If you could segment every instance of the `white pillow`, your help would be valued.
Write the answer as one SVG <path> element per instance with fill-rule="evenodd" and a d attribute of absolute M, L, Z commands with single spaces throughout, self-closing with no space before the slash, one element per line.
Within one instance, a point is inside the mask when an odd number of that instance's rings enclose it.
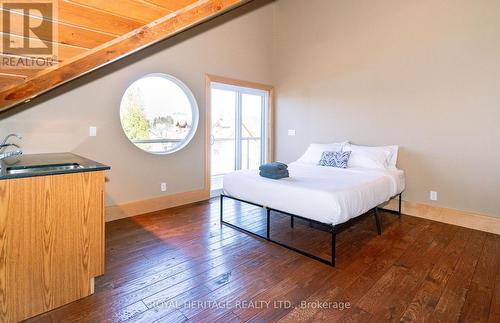
<path fill-rule="evenodd" d="M 383 146 L 382 148 L 386 149 L 390 151 L 390 155 L 388 159 L 388 168 L 392 169 L 396 169 L 397 168 L 396 165 L 398 157 L 398 153 L 399 147 L 398 145 L 393 145 L 389 146 Z"/>
<path fill-rule="evenodd" d="M 351 151 L 351 155 L 349 159 L 348 167 L 360 167 L 369 168 L 388 169 L 392 169 L 396 168 L 397 157 L 398 151 L 398 146 L 380 146 L 376 147 L 362 146 L 350 144 L 346 144 L 343 149 L 345 151 Z"/>
<path fill-rule="evenodd" d="M 297 162 L 317 165 L 321 158 L 323 152 L 328 151 L 342 151 L 344 146 L 348 142 L 339 142 L 341 143 L 320 144 L 316 143 L 310 144 L 306 151 L 297 161 Z"/>

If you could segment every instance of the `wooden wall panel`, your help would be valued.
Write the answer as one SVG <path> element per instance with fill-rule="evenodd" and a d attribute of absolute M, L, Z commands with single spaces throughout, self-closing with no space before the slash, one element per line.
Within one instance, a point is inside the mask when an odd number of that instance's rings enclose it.
<path fill-rule="evenodd" d="M 92 291 L 91 278 L 103 273 L 104 264 L 103 195 L 104 176 L 103 172 L 84 173 L 5 180 L 0 180 L 0 322 L 19 321 L 89 295 Z"/>

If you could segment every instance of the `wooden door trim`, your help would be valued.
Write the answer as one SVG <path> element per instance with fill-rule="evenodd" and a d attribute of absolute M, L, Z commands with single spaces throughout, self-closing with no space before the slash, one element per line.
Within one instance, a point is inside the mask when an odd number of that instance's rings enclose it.
<path fill-rule="evenodd" d="M 210 141 L 211 135 L 211 83 L 216 82 L 236 86 L 256 89 L 268 92 L 268 130 L 267 161 L 270 162 L 274 160 L 275 146 L 274 142 L 275 128 L 274 124 L 275 118 L 275 104 L 274 87 L 270 85 L 255 82 L 247 81 L 209 74 L 206 74 L 206 91 L 205 114 L 205 181 L 204 188 L 207 193 L 210 194 L 211 188 L 211 149 Z"/>

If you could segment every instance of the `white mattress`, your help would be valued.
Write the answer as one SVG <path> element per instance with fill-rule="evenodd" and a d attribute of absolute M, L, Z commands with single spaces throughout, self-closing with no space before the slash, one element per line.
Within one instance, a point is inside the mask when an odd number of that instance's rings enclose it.
<path fill-rule="evenodd" d="M 226 195 L 318 221 L 328 224 L 340 224 L 360 215 L 381 204 L 403 191 L 405 187 L 404 172 L 400 170 L 389 170 L 354 168 L 341 169 L 339 168 L 319 166 L 294 162 L 289 165 L 290 178 L 275 180 L 260 177 L 258 171 L 252 170 L 246 170 L 238 171 L 225 175 L 223 181 L 223 188 Z"/>

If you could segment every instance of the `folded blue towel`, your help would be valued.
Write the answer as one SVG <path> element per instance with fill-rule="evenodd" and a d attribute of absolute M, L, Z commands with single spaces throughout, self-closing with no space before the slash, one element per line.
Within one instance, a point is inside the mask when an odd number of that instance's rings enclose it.
<path fill-rule="evenodd" d="M 259 171 L 266 174 L 283 175 L 288 175 L 289 173 L 289 171 L 285 169 L 285 170 L 266 171 L 263 170 Z"/>
<path fill-rule="evenodd" d="M 283 171 L 270 172 L 260 171 L 259 175 L 266 178 L 275 179 L 280 179 L 289 177 L 289 173 L 288 170 L 281 170 Z"/>
<path fill-rule="evenodd" d="M 288 166 L 286 164 L 278 162 L 271 162 L 273 163 L 269 163 L 261 165 L 259 168 L 260 171 L 268 172 L 272 172 L 279 171 L 287 170 Z"/>

